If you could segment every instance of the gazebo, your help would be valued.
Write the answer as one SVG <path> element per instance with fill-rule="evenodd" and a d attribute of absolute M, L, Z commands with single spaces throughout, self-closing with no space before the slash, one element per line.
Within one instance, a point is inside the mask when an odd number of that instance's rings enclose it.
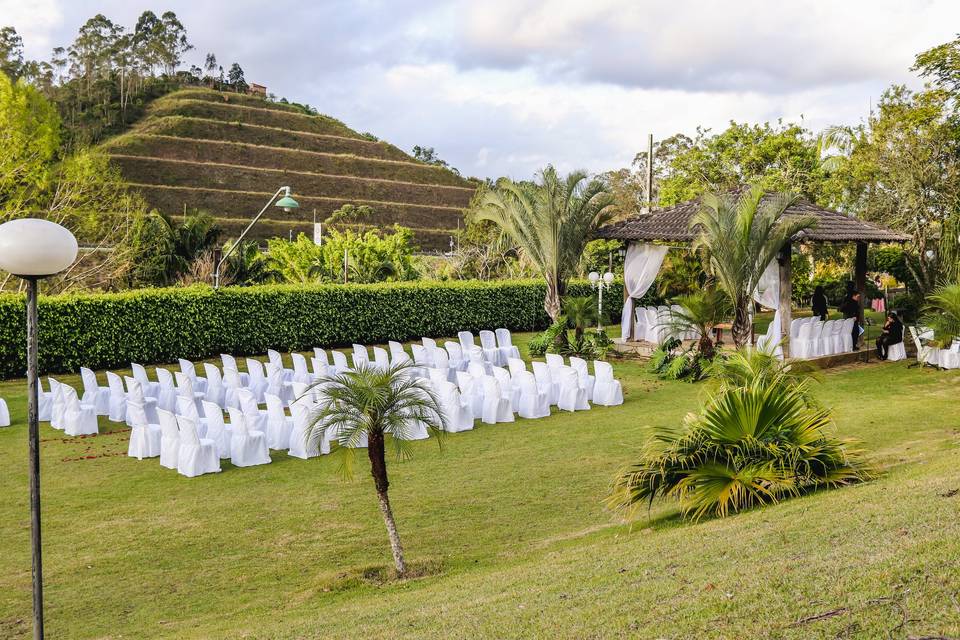
<path fill-rule="evenodd" d="M 789 343 L 792 315 L 791 256 L 794 243 L 856 243 L 856 251 L 854 285 L 860 296 L 861 305 L 859 321 L 863 323 L 863 305 L 866 293 L 867 249 L 869 243 L 903 243 L 910 240 L 908 236 L 837 211 L 818 206 L 799 197 L 784 212 L 784 217 L 797 216 L 811 216 L 817 219 L 817 224 L 796 234 L 781 248 L 776 264 L 767 267 L 775 283 L 769 289 L 775 293 L 774 297 L 753 294 L 755 298 L 765 306 L 779 310 L 784 356 L 789 356 Z M 594 236 L 600 238 L 622 240 L 628 244 L 625 265 L 625 302 L 622 323 L 625 340 L 632 340 L 634 318 L 632 299 L 643 295 L 652 283 L 666 255 L 667 247 L 653 243 L 691 243 L 699 233 L 690 223 L 702 205 L 697 198 L 673 206 L 635 215 L 630 218 L 600 228 Z"/>

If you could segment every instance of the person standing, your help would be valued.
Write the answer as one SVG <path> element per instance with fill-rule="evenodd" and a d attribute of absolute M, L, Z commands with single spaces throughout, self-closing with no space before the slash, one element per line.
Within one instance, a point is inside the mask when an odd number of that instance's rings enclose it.
<path fill-rule="evenodd" d="M 828 314 L 828 302 L 822 285 L 815 286 L 815 289 L 812 298 L 812 312 L 814 316 L 818 316 L 821 321 L 826 321 Z"/>
<path fill-rule="evenodd" d="M 891 311 L 888 316 L 883 328 L 882 334 L 876 339 L 876 347 L 878 358 L 885 361 L 888 357 L 889 347 L 903 342 L 903 325 L 896 312 Z"/>
<path fill-rule="evenodd" d="M 860 308 L 860 295 L 858 291 L 847 295 L 847 297 L 838 309 L 843 315 L 844 319 L 855 318 L 859 318 Z M 856 350 L 859 340 L 861 329 L 858 323 L 854 321 L 852 331 L 852 339 L 853 349 Z"/>
<path fill-rule="evenodd" d="M 871 301 L 871 306 L 874 312 L 885 312 L 885 302 L 881 279 L 880 279 L 879 275 L 874 277 L 874 284 L 878 291 L 878 296 Z"/>

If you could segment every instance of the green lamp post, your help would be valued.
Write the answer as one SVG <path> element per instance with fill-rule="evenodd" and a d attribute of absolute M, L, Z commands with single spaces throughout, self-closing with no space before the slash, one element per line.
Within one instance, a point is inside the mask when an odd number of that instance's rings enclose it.
<path fill-rule="evenodd" d="M 226 260 L 241 243 L 249 231 L 258 221 L 278 196 L 282 193 L 284 195 L 275 201 L 275 206 L 281 208 L 284 212 L 289 213 L 299 208 L 299 204 L 291 195 L 292 192 L 290 186 L 284 186 L 279 188 L 261 210 L 247 226 L 236 241 L 216 263 L 214 275 L 214 288 L 218 290 L 220 283 L 220 276 L 222 266 Z"/>

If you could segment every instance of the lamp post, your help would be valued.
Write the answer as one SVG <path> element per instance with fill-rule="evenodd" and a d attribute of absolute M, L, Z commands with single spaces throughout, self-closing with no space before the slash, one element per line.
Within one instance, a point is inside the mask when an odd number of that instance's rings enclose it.
<path fill-rule="evenodd" d="M 28 414 L 29 472 L 33 598 L 33 637 L 37 640 L 44 638 L 43 617 L 40 498 L 39 424 L 38 415 L 38 326 L 37 297 L 39 280 L 64 270 L 75 261 L 78 251 L 77 241 L 70 231 L 55 223 L 40 219 L 16 219 L 0 225 L 0 268 L 23 279 L 27 286 L 26 314 Z"/>
<path fill-rule="evenodd" d="M 299 203 L 291 197 L 292 192 L 290 186 L 282 186 L 274 193 L 266 204 L 247 226 L 236 241 L 224 254 L 216 263 L 214 274 L 214 289 L 218 289 L 220 284 L 220 276 L 222 266 L 229 256 L 237 249 L 244 238 L 250 230 L 258 221 L 278 196 L 282 193 L 285 194 L 276 201 L 275 206 L 282 208 L 284 212 L 288 213 L 299 207 Z"/>
<path fill-rule="evenodd" d="M 598 293 L 598 331 L 602 329 L 602 302 L 604 289 L 609 289 L 614 279 L 614 274 L 608 271 L 601 277 L 598 272 L 594 271 L 589 273 L 588 278 L 591 284 L 592 289 L 597 289 Z"/>

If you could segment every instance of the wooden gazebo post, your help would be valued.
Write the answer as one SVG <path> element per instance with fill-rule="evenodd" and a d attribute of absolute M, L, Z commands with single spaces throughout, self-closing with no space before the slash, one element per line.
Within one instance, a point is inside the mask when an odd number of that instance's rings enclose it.
<path fill-rule="evenodd" d="M 778 257 L 779 275 L 779 308 L 781 319 L 782 349 L 784 358 L 788 358 L 790 354 L 790 329 L 792 322 L 792 243 L 788 240 L 782 248 Z"/>
<path fill-rule="evenodd" d="M 856 243 L 855 271 L 854 278 L 855 289 L 859 294 L 860 298 L 859 302 L 858 319 L 859 325 L 865 329 L 864 318 L 864 308 L 866 293 L 867 257 L 868 242 L 861 241 Z"/>

